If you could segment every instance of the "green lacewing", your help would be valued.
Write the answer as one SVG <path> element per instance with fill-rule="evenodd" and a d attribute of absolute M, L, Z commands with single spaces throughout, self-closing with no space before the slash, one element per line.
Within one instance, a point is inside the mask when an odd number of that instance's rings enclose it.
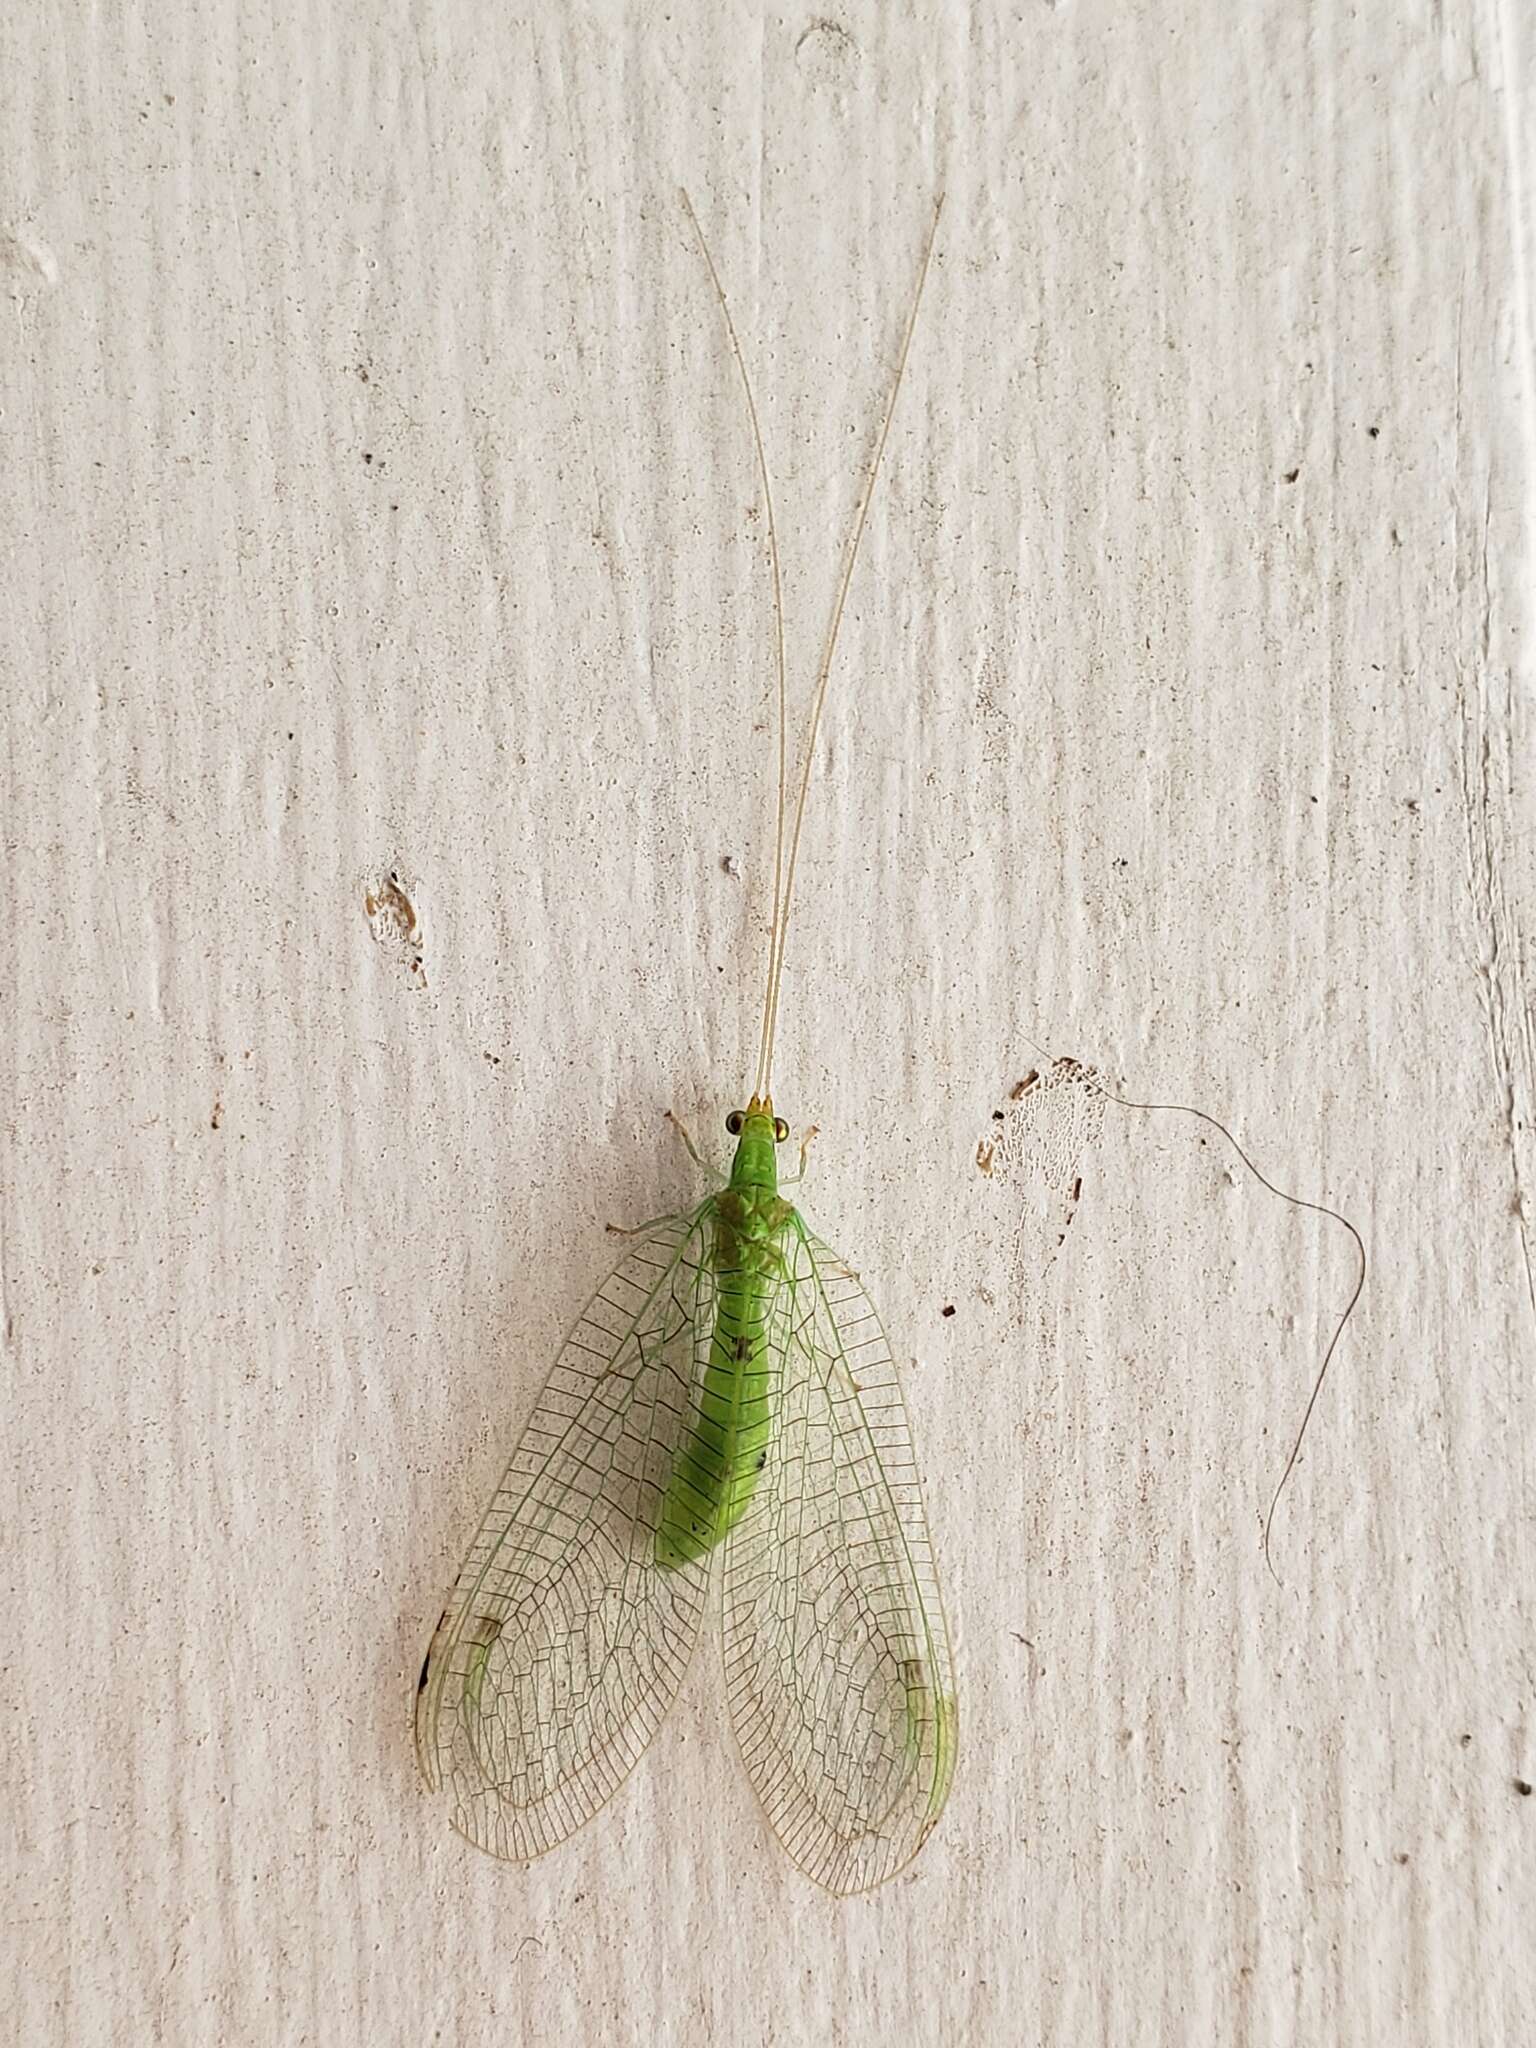
<path fill-rule="evenodd" d="M 815 681 L 793 820 L 787 835 L 786 665 L 782 581 L 768 466 L 746 361 L 713 259 L 686 192 L 681 196 L 710 276 L 744 395 L 764 502 L 776 624 L 779 743 L 773 909 L 756 1076 L 748 1101 L 725 1118 L 736 1147 L 728 1181 L 685 1212 L 640 1226 L 563 1345 L 462 1568 L 423 1664 L 415 1706 L 418 1755 L 429 1785 L 450 1789 L 455 1827 L 487 1852 L 520 1862 L 551 1850 L 597 1813 L 630 1775 L 678 1693 L 719 1577 L 726 1702 L 743 1764 L 770 1827 L 798 1869 L 840 1896 L 884 1883 L 915 1855 L 945 1806 L 957 1755 L 957 1708 L 948 1641 L 908 1422 L 889 1342 L 863 1283 L 780 1192 L 776 1154 L 790 1133 L 771 1096 L 773 1047 L 801 826 L 842 617 L 910 352 L 943 204 L 935 204 L 873 458 L 859 496 Z"/>

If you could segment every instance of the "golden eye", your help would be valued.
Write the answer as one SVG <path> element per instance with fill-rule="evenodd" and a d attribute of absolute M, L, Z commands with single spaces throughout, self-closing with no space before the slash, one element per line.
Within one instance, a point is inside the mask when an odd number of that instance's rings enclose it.
<path fill-rule="evenodd" d="M 744 1113 L 739 1110 L 734 1110 L 727 1115 L 725 1122 L 725 1127 L 728 1133 L 733 1136 L 738 1136 L 742 1132 L 744 1121 Z"/>
<path fill-rule="evenodd" d="M 785 1142 L 790 1135 L 788 1123 L 783 1118 L 775 1118 L 774 1130 L 776 1142 L 781 1143 Z"/>

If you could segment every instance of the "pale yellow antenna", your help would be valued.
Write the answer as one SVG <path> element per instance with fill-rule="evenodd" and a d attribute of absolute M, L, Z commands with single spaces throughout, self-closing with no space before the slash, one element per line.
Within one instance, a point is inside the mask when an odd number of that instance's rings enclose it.
<path fill-rule="evenodd" d="M 774 594 L 779 711 L 778 780 L 773 912 L 758 1064 L 752 1096 L 766 1102 L 770 1097 L 771 1067 L 791 899 L 817 739 L 828 690 L 837 641 L 869 511 L 906 370 L 945 198 L 938 195 L 874 455 L 852 524 L 823 652 L 817 671 L 787 862 L 785 856 L 785 823 L 787 784 L 787 702 L 784 615 L 781 570 L 768 468 L 751 383 L 726 297 L 688 193 L 681 194 L 716 292 L 745 395 L 764 496 Z"/>
<path fill-rule="evenodd" d="M 773 963 L 778 948 L 784 851 L 787 781 L 787 709 L 785 632 L 781 569 L 770 478 L 750 378 L 727 300 L 702 229 L 685 188 L 681 195 L 716 293 L 745 396 L 764 499 L 774 599 L 778 712 L 778 767 L 772 923 L 770 928 L 769 999 L 765 999 L 758 1068 L 760 1078 L 768 1059 Z"/>
<path fill-rule="evenodd" d="M 819 728 L 827 695 L 838 635 L 872 500 L 907 365 L 944 202 L 942 191 L 937 199 L 876 449 L 851 531 L 814 692 L 782 898 L 776 908 L 774 945 L 771 951 L 762 1050 L 755 1094 L 766 1100 L 770 1094 L 772 1056 L 793 885 Z"/>

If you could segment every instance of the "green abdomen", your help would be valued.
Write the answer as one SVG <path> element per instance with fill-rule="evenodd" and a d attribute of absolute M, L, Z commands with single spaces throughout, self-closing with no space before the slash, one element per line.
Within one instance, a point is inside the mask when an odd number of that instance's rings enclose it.
<path fill-rule="evenodd" d="M 764 1275 L 739 1271 L 720 1275 L 715 1324 L 697 1412 L 676 1456 L 657 1526 L 655 1556 L 660 1567 L 673 1568 L 705 1556 L 744 1515 L 766 1462 L 773 1421 L 765 1328 L 772 1282 Z"/>

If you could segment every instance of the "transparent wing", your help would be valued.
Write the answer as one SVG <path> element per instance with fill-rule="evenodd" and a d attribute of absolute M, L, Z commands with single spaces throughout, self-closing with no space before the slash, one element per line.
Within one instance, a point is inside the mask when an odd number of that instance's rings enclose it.
<path fill-rule="evenodd" d="M 648 1225 L 587 1306 L 557 1359 L 469 1552 L 422 1669 L 416 1717 L 418 1755 L 429 1784 L 447 1783 L 455 1798 L 454 1825 L 478 1846 L 518 1861 L 541 1853 L 573 1833 L 609 1799 L 636 1764 L 677 1692 L 697 1635 L 708 1586 L 708 1562 L 662 1572 L 653 1561 L 654 1526 L 677 1438 L 685 1423 L 714 1320 L 713 1197 L 689 1214 Z"/>
<path fill-rule="evenodd" d="M 783 1240 L 785 1265 L 766 1328 L 776 1423 L 766 1466 L 749 1510 L 726 1543 L 723 1650 L 730 1709 L 744 1763 L 771 1826 L 796 1865 L 835 1894 L 863 1891 L 891 1877 L 914 1855 L 942 1811 L 954 1771 L 957 1723 L 949 1650 L 908 1425 L 888 1341 L 857 1276 L 795 1216 Z"/>

